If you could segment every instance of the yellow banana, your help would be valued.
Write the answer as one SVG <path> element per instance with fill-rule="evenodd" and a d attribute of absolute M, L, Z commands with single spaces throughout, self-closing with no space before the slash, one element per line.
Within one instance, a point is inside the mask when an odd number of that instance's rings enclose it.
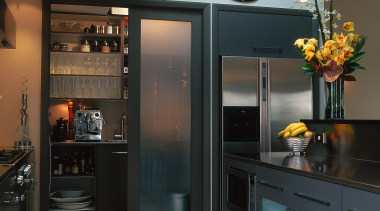
<path fill-rule="evenodd" d="M 294 126 L 294 125 L 298 123 L 292 123 L 290 124 L 286 127 L 284 131 L 285 133 L 291 130 L 289 129 Z"/>
<path fill-rule="evenodd" d="M 304 123 L 300 122 L 298 123 L 297 123 L 291 127 L 289 131 L 292 133 L 294 131 L 301 127 L 306 127 L 306 125 Z"/>
<path fill-rule="evenodd" d="M 286 132 L 283 137 L 286 138 L 288 138 L 290 136 L 290 132 Z"/>
<path fill-rule="evenodd" d="M 297 129 L 292 132 L 291 132 L 290 136 L 293 137 L 297 136 L 302 133 L 303 133 L 308 130 L 306 127 L 301 127 Z"/>
<path fill-rule="evenodd" d="M 284 129 L 283 131 L 282 131 L 278 133 L 278 137 L 283 137 L 283 136 L 285 133 Z"/>

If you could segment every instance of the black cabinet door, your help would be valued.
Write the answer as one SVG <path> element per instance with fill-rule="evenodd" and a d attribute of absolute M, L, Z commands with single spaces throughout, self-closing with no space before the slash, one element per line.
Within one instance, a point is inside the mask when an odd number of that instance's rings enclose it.
<path fill-rule="evenodd" d="M 294 41 L 299 38 L 306 38 L 312 36 L 312 18 L 308 16 L 302 16 L 278 14 L 241 12 L 221 11 L 219 13 L 219 54 L 223 56 L 248 56 L 286 58 L 300 58 L 300 56 L 293 47 Z"/>
<path fill-rule="evenodd" d="M 111 144 L 109 145 L 98 145 L 97 170 L 97 189 L 98 197 L 97 210 L 100 211 L 127 211 L 127 189 L 128 155 L 127 153 L 128 149 L 126 144 Z"/>

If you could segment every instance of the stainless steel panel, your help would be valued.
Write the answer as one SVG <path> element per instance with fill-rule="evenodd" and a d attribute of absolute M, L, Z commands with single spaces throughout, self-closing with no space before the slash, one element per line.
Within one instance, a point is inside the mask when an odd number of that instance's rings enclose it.
<path fill-rule="evenodd" d="M 268 114 L 268 118 L 271 122 L 269 126 L 271 133 L 269 142 L 271 143 L 271 151 L 284 151 L 285 149 L 277 138 L 277 133 L 285 128 L 290 123 L 297 122 L 301 119 L 311 119 L 313 110 L 312 109 L 313 105 L 312 96 L 312 81 L 307 74 L 304 74 L 300 66 L 304 64 L 304 61 L 300 59 L 269 59 L 269 89 L 268 104 L 271 106 Z"/>
<path fill-rule="evenodd" d="M 260 127 L 260 151 L 262 152 L 266 152 L 270 151 L 270 136 L 267 134 L 270 134 L 269 114 L 268 103 L 269 90 L 268 67 L 268 59 L 266 58 L 260 58 L 259 61 L 259 78 L 262 80 L 259 80 L 259 92 L 260 118 L 261 122 Z"/>
<path fill-rule="evenodd" d="M 223 99 L 223 106 L 258 106 L 258 58 L 242 57 L 222 57 L 222 61 Z"/>

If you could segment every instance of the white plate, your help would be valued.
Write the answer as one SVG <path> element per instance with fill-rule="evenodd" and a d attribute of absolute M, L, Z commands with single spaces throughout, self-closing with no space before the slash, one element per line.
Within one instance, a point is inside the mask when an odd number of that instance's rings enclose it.
<path fill-rule="evenodd" d="M 71 198 L 62 198 L 58 197 L 60 196 L 58 192 L 54 192 L 53 194 L 52 192 L 50 199 L 58 203 L 67 203 L 80 202 L 84 201 L 89 198 L 93 196 L 91 195 L 87 195 L 79 197 Z"/>
<path fill-rule="evenodd" d="M 93 202 L 91 201 L 87 201 L 89 202 L 75 203 L 59 203 L 53 204 L 53 206 L 63 209 L 67 209 L 71 210 L 84 208 L 88 206 Z"/>

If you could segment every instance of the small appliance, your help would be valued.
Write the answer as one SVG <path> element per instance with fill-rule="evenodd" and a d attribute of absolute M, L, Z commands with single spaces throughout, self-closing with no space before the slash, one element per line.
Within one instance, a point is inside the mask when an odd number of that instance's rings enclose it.
<path fill-rule="evenodd" d="M 77 110 L 75 113 L 74 117 L 74 121 L 73 125 L 74 129 L 74 136 L 76 141 L 101 140 L 102 132 L 102 127 L 104 123 L 104 120 L 100 111 L 98 110 Z"/>

